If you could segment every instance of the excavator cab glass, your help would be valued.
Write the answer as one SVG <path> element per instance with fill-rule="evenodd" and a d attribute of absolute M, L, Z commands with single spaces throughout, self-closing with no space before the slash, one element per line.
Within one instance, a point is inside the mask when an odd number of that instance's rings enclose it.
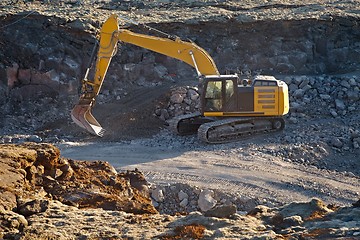
<path fill-rule="evenodd" d="M 205 103 L 206 101 L 205 107 L 205 111 L 220 111 L 222 108 L 222 81 L 208 81 L 207 83 L 205 95 Z"/>
<path fill-rule="evenodd" d="M 204 100 L 205 102 L 204 107 L 204 111 L 209 112 L 218 112 L 223 111 L 223 105 L 227 103 L 229 100 L 234 94 L 234 81 L 232 80 L 223 79 L 220 79 L 216 80 L 208 80 L 205 85 L 205 96 Z"/>

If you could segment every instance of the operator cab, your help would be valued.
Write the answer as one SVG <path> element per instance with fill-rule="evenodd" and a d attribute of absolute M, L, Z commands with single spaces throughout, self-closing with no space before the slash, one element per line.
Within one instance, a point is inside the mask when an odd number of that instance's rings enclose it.
<path fill-rule="evenodd" d="M 202 113 L 206 116 L 222 116 L 227 115 L 240 116 L 243 114 L 266 115 L 267 112 L 272 113 L 279 110 L 277 105 L 279 88 L 283 83 L 272 76 L 266 76 L 260 75 L 252 79 L 248 78 L 240 77 L 237 75 L 215 75 L 213 76 L 206 76 L 204 79 L 204 85 L 202 97 L 202 107 L 203 105 Z"/>
<path fill-rule="evenodd" d="M 224 103 L 228 103 L 236 91 L 235 89 L 237 84 L 238 79 L 237 75 L 216 75 L 212 76 L 206 76 L 204 79 L 204 87 L 202 97 L 203 95 L 202 104 L 204 112 L 219 112 L 223 111 L 224 107 Z"/>

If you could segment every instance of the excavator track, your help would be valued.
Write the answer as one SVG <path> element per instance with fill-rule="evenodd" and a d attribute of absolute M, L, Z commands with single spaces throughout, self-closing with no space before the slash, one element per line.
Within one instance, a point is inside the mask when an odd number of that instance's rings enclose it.
<path fill-rule="evenodd" d="M 202 118 L 201 114 L 199 112 L 195 113 L 194 113 L 182 115 L 175 117 L 168 121 L 169 127 L 170 130 L 178 134 L 179 135 L 187 135 L 196 134 L 198 129 L 203 122 L 198 123 L 198 120 L 201 120 Z"/>
<path fill-rule="evenodd" d="M 285 126 L 285 122 L 283 118 L 279 117 L 254 117 L 252 118 L 244 117 L 242 118 L 231 118 L 205 123 L 200 126 L 198 130 L 198 138 L 202 141 L 208 143 L 224 143 L 231 142 L 248 137 L 248 136 L 257 134 L 273 132 L 281 131 Z"/>

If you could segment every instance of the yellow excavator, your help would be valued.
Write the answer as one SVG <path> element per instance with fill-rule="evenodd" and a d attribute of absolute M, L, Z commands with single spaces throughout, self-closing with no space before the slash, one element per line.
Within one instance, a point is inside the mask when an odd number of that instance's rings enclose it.
<path fill-rule="evenodd" d="M 91 112 L 107 72 L 110 62 L 116 51 L 119 43 L 129 43 L 182 61 L 194 67 L 198 75 L 200 83 L 201 112 L 179 116 L 172 119 L 169 124 L 172 130 L 181 135 L 197 133 L 200 140 L 209 143 L 219 143 L 233 141 L 245 136 L 259 133 L 279 131 L 283 129 L 286 124 L 282 117 L 289 112 L 289 106 L 288 87 L 285 82 L 278 80 L 274 77 L 260 75 L 250 79 L 243 79 L 236 74 L 232 75 L 220 75 L 213 58 L 202 48 L 192 42 L 184 41 L 177 37 L 169 36 L 163 38 L 136 33 L 125 29 L 119 29 L 117 15 L 111 15 L 104 23 L 101 28 L 94 75 L 93 79 L 87 79 L 90 71 L 89 65 L 82 83 L 81 95 L 78 104 L 74 106 L 71 115 L 74 122 L 91 133 L 99 136 L 103 136 L 104 130 L 94 117 Z M 93 58 L 96 52 L 94 47 Z"/>

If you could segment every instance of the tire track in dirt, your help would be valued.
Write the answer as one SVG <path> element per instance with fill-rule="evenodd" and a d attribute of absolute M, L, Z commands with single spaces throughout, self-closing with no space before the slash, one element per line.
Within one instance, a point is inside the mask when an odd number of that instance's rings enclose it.
<path fill-rule="evenodd" d="M 243 147 L 227 146 L 214 148 L 212 146 L 202 145 L 195 148 L 198 150 L 191 150 L 184 147 L 176 150 L 163 147 L 146 146 L 143 141 L 138 142 L 111 143 L 97 143 L 74 146 L 63 144 L 60 148 L 64 157 L 82 160 L 106 160 L 118 170 L 132 170 L 136 168 L 145 173 L 146 177 L 149 182 L 157 184 L 182 183 L 200 187 L 222 191 L 230 195 L 261 199 L 265 199 L 269 202 L 279 202 L 283 203 L 295 201 L 306 201 L 312 198 L 317 197 L 329 203 L 342 204 L 348 204 L 354 202 L 359 196 L 360 182 L 358 177 L 347 176 L 340 172 L 319 169 L 314 167 L 308 167 L 298 164 L 283 161 L 279 158 L 256 151 L 256 147 L 249 147 L 246 151 Z"/>

